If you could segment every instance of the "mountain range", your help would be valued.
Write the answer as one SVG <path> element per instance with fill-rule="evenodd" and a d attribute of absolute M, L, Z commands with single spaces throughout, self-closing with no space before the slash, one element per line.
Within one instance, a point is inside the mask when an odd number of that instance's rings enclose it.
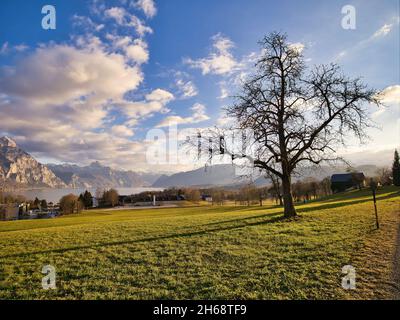
<path fill-rule="evenodd" d="M 0 137 L 0 187 L 13 188 L 112 188 L 159 187 L 159 188 L 195 186 L 200 187 L 223 186 L 236 186 L 252 181 L 259 186 L 269 184 L 269 181 L 256 171 L 249 177 L 243 177 L 243 170 L 230 164 L 220 164 L 201 168 L 194 170 L 167 175 L 163 175 L 155 173 L 143 173 L 131 171 L 118 170 L 102 165 L 98 162 L 94 162 L 86 166 L 80 166 L 72 164 L 42 164 L 21 148 L 10 137 Z M 346 166 L 323 166 L 318 168 L 308 167 L 301 169 L 298 177 L 294 177 L 293 182 L 298 179 L 313 178 L 320 180 L 335 173 L 346 172 Z M 373 165 L 363 165 L 354 168 L 368 176 L 375 175 L 378 166 Z"/>
<path fill-rule="evenodd" d="M 249 182 L 249 179 L 242 176 L 241 177 L 239 168 L 231 165 L 232 164 L 218 164 L 213 166 L 203 167 L 198 169 L 185 172 L 182 172 L 170 175 L 162 175 L 153 183 L 152 187 L 173 187 L 196 186 L 208 187 L 209 186 L 225 186 Z"/>
<path fill-rule="evenodd" d="M 15 141 L 8 137 L 0 137 L 0 186 L 11 188 L 95 188 L 128 187 L 126 188 L 151 186 L 160 175 L 152 173 L 137 173 L 130 171 L 116 170 L 106 166 L 102 166 L 99 162 L 94 162 L 90 165 L 81 167 L 76 165 L 66 164 L 41 164 L 33 157 L 17 145 Z"/>
<path fill-rule="evenodd" d="M 38 162 L 29 154 L 17 146 L 17 144 L 11 139 L 7 137 L 0 137 L 0 184 L 10 187 L 44 187 L 59 188 L 66 187 L 68 186 L 46 166 Z"/>
<path fill-rule="evenodd" d="M 247 183 L 252 182 L 257 186 L 264 186 L 270 184 L 270 181 L 256 171 L 248 177 L 241 175 L 244 171 L 230 164 L 220 164 L 205 168 L 205 167 L 190 171 L 177 173 L 170 175 L 162 175 L 154 182 L 153 187 L 167 188 L 168 187 L 186 187 L 184 186 L 201 187 L 224 186 L 232 187 Z M 318 167 L 305 167 L 298 170 L 298 174 L 292 177 L 293 182 L 303 179 L 312 178 L 317 180 L 321 180 L 336 173 L 345 173 L 347 168 L 346 166 L 322 166 Z M 367 176 L 372 176 L 376 174 L 378 167 L 374 165 L 363 165 L 352 168 L 355 170 L 363 173 Z"/>
<path fill-rule="evenodd" d="M 160 175 L 159 174 L 143 173 L 138 173 L 131 171 L 116 170 L 106 166 L 101 165 L 98 161 L 96 161 L 87 166 L 82 166 L 67 164 L 48 164 L 47 167 L 68 186 L 74 188 L 98 188 L 96 187 L 105 188 L 118 187 L 127 188 L 151 186 Z"/>

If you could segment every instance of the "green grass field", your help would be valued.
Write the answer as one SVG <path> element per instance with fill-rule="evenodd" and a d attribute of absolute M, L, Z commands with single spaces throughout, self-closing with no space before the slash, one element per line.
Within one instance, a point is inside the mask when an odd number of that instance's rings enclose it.
<path fill-rule="evenodd" d="M 400 188 L 387 188 L 379 191 L 378 200 L 381 229 L 376 231 L 372 202 L 368 191 L 356 191 L 297 206 L 300 218 L 294 221 L 281 220 L 282 209 L 273 205 L 261 207 L 228 206 L 216 207 L 208 206 L 149 210 L 91 211 L 78 215 L 46 220 L 0 222 L 0 299 L 251 299 L 334 299 L 391 298 L 394 285 L 392 276 L 398 226 L 400 222 Z M 349 263 L 357 269 L 357 290 L 347 291 L 341 288 L 341 268 Z M 46 290 L 41 289 L 42 266 L 52 264 L 57 270 L 57 290 Z"/>

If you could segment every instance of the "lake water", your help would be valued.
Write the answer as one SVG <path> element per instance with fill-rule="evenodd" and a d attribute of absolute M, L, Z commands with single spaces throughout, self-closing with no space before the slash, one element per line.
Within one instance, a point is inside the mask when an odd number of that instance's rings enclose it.
<path fill-rule="evenodd" d="M 62 189 L 41 189 L 23 190 L 19 190 L 12 193 L 14 194 L 23 195 L 28 199 L 32 200 L 36 198 L 41 199 L 46 199 L 47 202 L 57 203 L 64 195 L 71 194 L 79 195 L 87 190 L 95 197 L 96 192 L 96 188 L 81 189 L 79 188 L 74 189 L 72 188 L 64 188 Z M 146 191 L 160 191 L 164 188 L 139 187 L 135 188 L 115 188 L 120 195 L 128 195 L 137 194 Z"/>

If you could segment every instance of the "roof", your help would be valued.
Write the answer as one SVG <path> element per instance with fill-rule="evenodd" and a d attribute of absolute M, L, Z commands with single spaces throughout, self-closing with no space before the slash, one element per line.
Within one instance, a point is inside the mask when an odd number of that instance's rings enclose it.
<path fill-rule="evenodd" d="M 331 182 L 345 182 L 352 181 L 354 176 L 355 176 L 361 179 L 364 179 L 364 174 L 360 172 L 356 172 L 354 173 L 335 174 L 334 173 L 331 177 Z"/>

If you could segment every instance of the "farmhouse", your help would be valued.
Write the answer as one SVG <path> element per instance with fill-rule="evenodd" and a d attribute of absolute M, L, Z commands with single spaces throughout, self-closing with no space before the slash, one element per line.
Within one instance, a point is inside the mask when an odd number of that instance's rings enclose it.
<path fill-rule="evenodd" d="M 333 174 L 331 177 L 331 188 L 334 193 L 338 192 L 342 192 L 350 188 L 357 188 L 361 189 L 365 184 L 365 177 L 363 173 L 361 172 L 353 172 L 355 173 Z"/>

